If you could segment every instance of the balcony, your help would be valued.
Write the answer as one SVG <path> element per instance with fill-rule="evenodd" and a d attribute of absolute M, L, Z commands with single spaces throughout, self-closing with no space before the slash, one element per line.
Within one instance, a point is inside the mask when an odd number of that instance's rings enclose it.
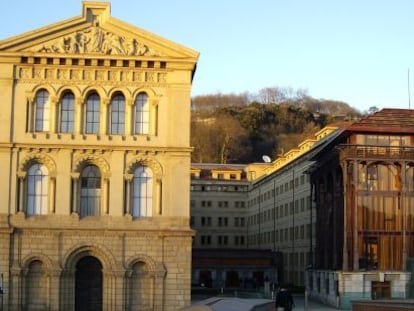
<path fill-rule="evenodd" d="M 413 161 L 414 157 L 414 147 L 405 147 L 383 146 L 352 145 L 339 145 L 338 148 L 340 152 L 340 159 L 343 160 L 348 159 L 346 160 L 355 159 L 376 160 L 381 159 L 386 160 Z"/>

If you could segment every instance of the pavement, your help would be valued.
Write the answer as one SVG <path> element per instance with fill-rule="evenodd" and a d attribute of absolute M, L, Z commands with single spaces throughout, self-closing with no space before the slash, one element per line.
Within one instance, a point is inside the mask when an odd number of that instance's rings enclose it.
<path fill-rule="evenodd" d="M 327 311 L 331 310 L 331 311 L 335 310 L 338 311 L 342 309 L 337 309 L 337 308 L 322 304 L 322 303 L 311 300 L 308 300 L 308 304 L 305 308 L 305 302 L 304 295 L 295 295 L 294 294 L 293 299 L 294 297 L 295 307 L 294 311 L 319 311 L 319 310 L 323 311 Z"/>
<path fill-rule="evenodd" d="M 264 305 L 269 306 L 260 308 L 260 310 L 265 310 L 274 311 L 274 301 L 267 299 L 256 299 L 252 298 L 248 299 L 244 298 L 228 297 L 211 297 L 197 301 L 193 301 L 193 305 L 187 308 L 181 309 L 187 311 L 200 311 L 204 310 L 229 311 L 241 311 L 252 310 L 254 306 Z M 297 294 L 293 296 L 295 307 L 292 311 L 340 311 L 340 309 L 322 304 L 322 303 L 311 300 L 308 300 L 305 307 L 305 302 L 304 295 Z"/>

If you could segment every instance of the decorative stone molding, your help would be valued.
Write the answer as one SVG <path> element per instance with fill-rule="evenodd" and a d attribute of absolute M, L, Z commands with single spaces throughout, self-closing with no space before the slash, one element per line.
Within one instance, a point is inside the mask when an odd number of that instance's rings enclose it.
<path fill-rule="evenodd" d="M 163 173 L 161 164 L 156 160 L 152 158 L 145 156 L 137 156 L 128 162 L 128 163 L 126 167 L 126 174 L 133 174 L 136 167 L 140 165 L 149 166 L 147 167 L 151 168 L 154 174 L 155 179 L 162 179 Z"/>
<path fill-rule="evenodd" d="M 22 268 L 24 269 L 28 269 L 29 265 L 34 261 L 38 261 L 43 262 L 41 263 L 45 265 L 45 271 L 49 274 L 54 269 L 56 269 L 56 264 L 53 264 L 52 260 L 47 256 L 43 254 L 39 253 L 32 253 L 23 258 L 22 263 Z"/>
<path fill-rule="evenodd" d="M 107 69 L 82 68 L 82 69 L 63 68 L 55 69 L 57 68 L 46 69 L 54 72 L 54 74 L 46 74 L 46 70 L 39 70 L 39 69 L 27 66 L 23 66 L 18 68 L 18 78 L 20 83 L 31 83 L 35 82 L 40 83 L 55 83 L 56 80 L 64 83 L 70 86 L 77 86 L 81 82 L 86 82 L 101 86 L 108 85 L 120 87 L 136 86 L 136 82 L 143 83 L 147 86 L 164 86 L 167 82 L 167 72 L 156 71 L 149 71 L 141 69 L 118 69 L 114 71 Z"/>
<path fill-rule="evenodd" d="M 63 264 L 63 268 L 67 269 L 74 270 L 78 261 L 82 258 L 86 256 L 93 256 L 97 258 L 101 263 L 104 270 L 111 271 L 115 269 L 117 265 L 116 266 L 116 261 L 113 256 L 112 252 L 102 245 L 87 245 L 83 244 L 74 246 L 67 251 L 63 257 L 62 264 Z"/>
<path fill-rule="evenodd" d="M 73 165 L 73 173 L 77 172 L 79 173 L 85 165 L 90 164 L 96 165 L 100 170 L 103 178 L 109 178 L 110 176 L 110 170 L 109 165 L 105 159 L 100 156 L 94 154 L 90 151 L 89 151 L 85 153 L 81 153 L 77 152 L 74 154 Z"/>
<path fill-rule="evenodd" d="M 28 167 L 35 162 L 37 162 L 45 165 L 47 168 L 49 172 L 49 176 L 53 178 L 56 177 L 56 165 L 52 158 L 47 155 L 34 151 L 32 151 L 25 156 L 21 162 L 21 163 L 18 170 L 18 175 L 23 177 L 23 172 L 27 171 Z"/>
<path fill-rule="evenodd" d="M 163 56 L 160 52 L 139 41 L 135 38 L 121 36 L 109 31 L 107 31 L 98 26 L 94 25 L 93 27 L 72 33 L 48 43 L 33 48 L 34 52 L 69 54 L 83 54 L 88 53 L 108 55 L 127 56 Z"/>
<path fill-rule="evenodd" d="M 126 259 L 125 265 L 126 269 L 130 270 L 135 264 L 139 262 L 143 262 L 148 268 L 148 272 L 156 272 L 159 267 L 159 266 L 156 261 L 152 258 L 146 255 L 142 254 L 138 254 L 134 256 L 131 256 L 127 261 Z"/>

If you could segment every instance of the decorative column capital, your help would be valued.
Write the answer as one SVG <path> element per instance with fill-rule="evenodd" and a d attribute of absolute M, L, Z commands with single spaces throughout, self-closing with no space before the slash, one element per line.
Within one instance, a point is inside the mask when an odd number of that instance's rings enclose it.
<path fill-rule="evenodd" d="M 78 180 L 80 177 L 80 173 L 78 172 L 72 172 L 71 174 L 71 178 L 75 180 Z"/>
<path fill-rule="evenodd" d="M 25 171 L 18 171 L 17 174 L 18 179 L 23 180 L 26 178 L 27 172 Z"/>
<path fill-rule="evenodd" d="M 125 173 L 124 175 L 124 179 L 129 182 L 131 182 L 133 179 L 134 175 L 129 173 Z"/>

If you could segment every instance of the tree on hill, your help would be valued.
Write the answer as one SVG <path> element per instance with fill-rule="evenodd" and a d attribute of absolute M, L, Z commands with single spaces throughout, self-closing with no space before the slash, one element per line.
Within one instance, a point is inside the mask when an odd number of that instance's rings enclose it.
<path fill-rule="evenodd" d="M 275 158 L 282 150 L 287 151 L 295 147 L 307 137 L 331 122 L 345 118 L 358 116 L 358 112 L 347 104 L 339 101 L 314 99 L 308 96 L 305 91 L 282 88 L 268 88 L 261 90 L 261 96 L 244 93 L 239 95 L 235 94 L 218 94 L 194 97 L 192 102 L 193 106 L 191 128 L 191 143 L 193 147 L 192 162 L 233 163 L 242 163 L 261 162 L 263 154 Z M 249 98 L 255 100 L 248 102 Z"/>

